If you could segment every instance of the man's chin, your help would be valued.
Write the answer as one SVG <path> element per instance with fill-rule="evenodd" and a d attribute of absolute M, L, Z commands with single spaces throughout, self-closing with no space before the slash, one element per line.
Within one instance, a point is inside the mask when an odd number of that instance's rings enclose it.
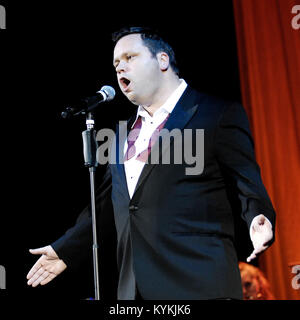
<path fill-rule="evenodd" d="M 128 100 L 132 103 L 136 105 L 140 105 L 139 104 L 137 97 L 132 93 L 134 92 L 129 92 L 125 94 Z"/>

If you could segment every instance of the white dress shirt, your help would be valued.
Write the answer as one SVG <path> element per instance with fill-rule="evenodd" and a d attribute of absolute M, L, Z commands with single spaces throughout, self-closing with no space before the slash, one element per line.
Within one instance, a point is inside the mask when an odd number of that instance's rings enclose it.
<path fill-rule="evenodd" d="M 150 117 L 149 113 L 141 106 L 138 107 L 137 113 L 135 121 L 132 126 L 133 127 L 138 117 L 141 116 L 142 120 L 142 124 L 140 132 L 135 144 L 136 151 L 135 156 L 128 160 L 124 162 L 125 171 L 127 183 L 128 191 L 131 199 L 135 189 L 135 188 L 145 163 L 136 159 L 139 153 L 143 151 L 148 148 L 149 142 L 152 135 L 154 131 L 166 118 L 173 110 L 175 106 L 185 90 L 187 86 L 187 84 L 184 79 L 180 79 L 180 84 L 170 96 L 164 104 Z M 124 145 L 124 156 L 126 152 L 128 147 L 127 140 Z"/>

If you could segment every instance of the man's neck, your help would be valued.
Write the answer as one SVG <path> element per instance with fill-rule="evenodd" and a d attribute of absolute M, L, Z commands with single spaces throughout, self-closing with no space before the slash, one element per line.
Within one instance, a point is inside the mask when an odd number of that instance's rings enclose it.
<path fill-rule="evenodd" d="M 162 87 L 160 91 L 157 96 L 158 96 L 156 101 L 154 101 L 151 105 L 142 107 L 148 112 L 150 116 L 153 116 L 156 111 L 164 104 L 171 95 L 178 87 L 180 84 L 180 80 L 177 76 L 173 78 L 172 79 L 172 80 L 167 82 L 164 87 Z"/>

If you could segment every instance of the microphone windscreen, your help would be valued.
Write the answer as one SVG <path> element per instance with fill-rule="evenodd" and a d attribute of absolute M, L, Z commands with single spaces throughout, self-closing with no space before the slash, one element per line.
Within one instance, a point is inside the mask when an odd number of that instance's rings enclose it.
<path fill-rule="evenodd" d="M 107 97 L 107 99 L 105 100 L 109 101 L 113 99 L 114 99 L 115 95 L 115 91 L 113 87 L 109 86 L 103 86 L 101 89 L 101 91 L 104 91 Z"/>

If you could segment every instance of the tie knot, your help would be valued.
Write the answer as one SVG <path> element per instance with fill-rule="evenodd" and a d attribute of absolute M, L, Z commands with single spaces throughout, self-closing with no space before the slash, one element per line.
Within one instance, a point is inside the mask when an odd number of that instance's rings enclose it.
<path fill-rule="evenodd" d="M 137 139 L 139 135 L 141 128 L 142 124 L 142 120 L 141 116 L 139 116 L 134 125 L 129 133 L 127 138 L 128 142 L 130 142 L 134 143 Z"/>

